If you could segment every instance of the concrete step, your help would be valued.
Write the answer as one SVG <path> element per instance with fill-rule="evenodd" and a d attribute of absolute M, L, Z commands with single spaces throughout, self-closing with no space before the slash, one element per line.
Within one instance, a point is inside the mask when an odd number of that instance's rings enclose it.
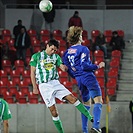
<path fill-rule="evenodd" d="M 130 101 L 132 99 L 133 95 L 133 92 L 132 94 L 128 94 L 120 93 L 121 94 L 117 93 L 116 101 Z"/>
<path fill-rule="evenodd" d="M 120 89 L 124 89 L 125 88 L 127 90 L 133 90 L 133 80 L 126 80 L 128 81 L 124 80 L 118 80 L 118 84 L 117 82 L 119 91 Z"/>
<path fill-rule="evenodd" d="M 130 72 L 120 72 L 120 74 L 119 78 L 127 81 L 128 80 L 129 80 L 133 81 L 133 73 L 129 71 Z"/>

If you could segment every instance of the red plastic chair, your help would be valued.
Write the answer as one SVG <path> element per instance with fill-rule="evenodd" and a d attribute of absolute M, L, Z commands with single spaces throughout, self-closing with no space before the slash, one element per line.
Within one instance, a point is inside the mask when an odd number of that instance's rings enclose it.
<path fill-rule="evenodd" d="M 15 104 L 16 103 L 13 97 L 9 97 L 5 98 L 5 99 L 8 104 Z"/>
<path fill-rule="evenodd" d="M 15 60 L 14 66 L 15 64 L 16 69 L 20 69 L 18 70 L 22 72 L 24 69 L 24 62 L 21 60 Z"/>
<path fill-rule="evenodd" d="M 28 36 L 37 36 L 37 32 L 35 30 L 31 29 L 30 29 L 26 32 L 30 35 Z"/>
<path fill-rule="evenodd" d="M 105 30 L 104 33 L 105 39 L 107 43 L 110 43 L 112 36 L 112 30 Z"/>
<path fill-rule="evenodd" d="M 92 30 L 91 33 L 91 38 L 93 43 L 94 43 L 97 36 L 99 35 L 100 31 L 98 30 Z"/>
<path fill-rule="evenodd" d="M 120 66 L 120 62 L 119 59 L 112 59 L 109 64 L 109 66 L 113 68 L 117 68 L 119 71 Z"/>
<path fill-rule="evenodd" d="M 57 40 L 62 40 L 63 36 L 62 38 L 62 31 L 58 29 L 56 30 L 54 30 L 52 34 L 53 34 L 53 38 Z"/>
<path fill-rule="evenodd" d="M 67 88 L 72 88 L 73 85 L 72 82 L 68 81 L 64 81 L 62 84 Z"/>
<path fill-rule="evenodd" d="M 104 60 L 104 52 L 101 50 L 95 50 L 94 53 L 94 60 Z"/>
<path fill-rule="evenodd" d="M 118 79 L 118 71 L 113 69 L 111 69 L 110 71 L 109 69 L 107 76 L 108 74 L 108 78 L 113 78 Z"/>
<path fill-rule="evenodd" d="M 21 75 L 20 71 L 16 70 L 12 70 L 10 73 L 11 79 L 14 83 L 19 84 L 20 82 L 20 75 Z"/>
<path fill-rule="evenodd" d="M 97 77 L 97 80 L 101 88 L 101 89 L 105 89 L 105 81 L 103 77 Z"/>
<path fill-rule="evenodd" d="M 40 35 L 43 36 L 49 36 L 50 38 L 50 31 L 46 29 L 42 29 L 40 32 Z"/>
<path fill-rule="evenodd" d="M 11 34 L 10 30 L 6 29 L 2 30 L 2 39 L 5 41 L 3 42 L 8 42 L 11 38 Z"/>
<path fill-rule="evenodd" d="M 112 57 L 116 57 L 120 59 L 121 59 L 122 54 L 121 51 L 117 50 L 113 50 L 111 53 L 111 57 L 114 58 Z"/>
<path fill-rule="evenodd" d="M 38 104 L 39 103 L 38 98 L 32 97 L 30 98 L 29 99 L 29 103 L 32 104 Z"/>
<path fill-rule="evenodd" d="M 27 98 L 25 97 L 19 97 L 17 100 L 18 103 L 21 104 L 27 104 Z"/>
<path fill-rule="evenodd" d="M 97 69 L 95 72 L 95 76 L 98 77 L 103 77 L 104 79 L 104 68 L 99 68 L 101 69 Z"/>
<path fill-rule="evenodd" d="M 88 40 L 88 32 L 85 30 L 83 30 L 82 35 L 83 40 Z"/>
<path fill-rule="evenodd" d="M 11 70 L 11 61 L 9 60 L 2 60 L 2 67 L 4 70 L 5 71 L 9 74 Z"/>
<path fill-rule="evenodd" d="M 31 40 L 31 43 L 33 47 L 38 46 L 40 46 L 40 41 L 37 39 L 33 40 Z"/>
<path fill-rule="evenodd" d="M 120 35 L 123 39 L 125 35 L 125 34 L 123 30 L 117 30 L 119 37 Z"/>
<path fill-rule="evenodd" d="M 62 48 L 66 49 L 67 47 L 66 41 L 62 40 L 58 40 L 60 45 L 60 48 Z"/>
<path fill-rule="evenodd" d="M 5 80 L 4 79 L 8 80 L 8 76 L 6 71 L 2 70 L 0 70 L 0 72 L 1 80 Z"/>
<path fill-rule="evenodd" d="M 15 44 L 14 39 L 10 39 L 8 42 L 8 44 L 9 50 L 16 51 L 15 47 L 14 46 L 14 42 Z"/>
<path fill-rule="evenodd" d="M 84 40 L 83 40 L 82 44 L 83 46 L 87 46 L 89 49 L 91 44 L 90 41 L 91 40 L 86 39 Z"/>

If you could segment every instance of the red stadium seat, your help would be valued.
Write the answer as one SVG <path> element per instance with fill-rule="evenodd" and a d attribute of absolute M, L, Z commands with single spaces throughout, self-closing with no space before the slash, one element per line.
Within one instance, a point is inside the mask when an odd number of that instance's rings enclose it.
<path fill-rule="evenodd" d="M 32 97 L 30 98 L 29 99 L 29 103 L 32 104 L 38 104 L 39 103 L 38 98 Z"/>
<path fill-rule="evenodd" d="M 19 97 L 17 100 L 18 103 L 21 104 L 27 104 L 27 100 L 26 97 Z"/>
<path fill-rule="evenodd" d="M 92 30 L 91 33 L 91 38 L 93 43 L 94 43 L 97 36 L 99 35 L 100 31 L 98 30 Z"/>
<path fill-rule="evenodd" d="M 2 31 L 2 38 L 4 42 L 8 42 L 11 38 L 11 34 L 10 30 L 6 29 L 5 29 L 3 30 Z"/>
<path fill-rule="evenodd" d="M 124 32 L 124 31 L 119 29 L 120 30 L 117 30 L 119 37 L 120 35 L 123 39 L 125 35 Z"/>
<path fill-rule="evenodd" d="M 98 77 L 97 76 L 97 80 L 101 88 L 101 89 L 105 89 L 105 82 L 104 78 Z"/>
<path fill-rule="evenodd" d="M 16 50 L 14 46 L 14 42 L 15 44 L 14 39 L 10 39 L 8 42 L 9 51 L 10 50 L 17 52 L 16 51 Z"/>
<path fill-rule="evenodd" d="M 98 77 L 103 77 L 104 79 L 104 69 L 102 68 L 98 69 L 95 71 L 95 76 Z"/>
<path fill-rule="evenodd" d="M 8 97 L 6 98 L 5 99 L 8 104 L 15 104 L 15 101 L 13 97 Z"/>
<path fill-rule="evenodd" d="M 85 30 L 83 30 L 82 35 L 83 40 L 88 40 L 88 32 Z"/>
<path fill-rule="evenodd" d="M 9 60 L 2 60 L 2 67 L 4 70 L 5 71 L 9 74 L 11 70 L 11 61 Z"/>
<path fill-rule="evenodd" d="M 40 46 L 40 42 L 37 38 L 36 40 L 31 40 L 31 43 L 33 47 L 38 46 Z"/>
<path fill-rule="evenodd" d="M 112 57 L 116 57 L 120 59 L 121 59 L 122 54 L 121 51 L 117 50 L 113 50 L 111 53 L 111 57 L 114 58 Z"/>
<path fill-rule="evenodd" d="M 101 50 L 95 50 L 94 53 L 94 60 L 104 60 L 104 52 Z"/>
<path fill-rule="evenodd" d="M 109 64 L 109 66 L 113 68 L 117 68 L 119 71 L 120 65 L 120 61 L 117 59 L 112 59 Z"/>
<path fill-rule="evenodd" d="M 33 40 L 37 39 L 37 32 L 35 30 L 31 29 L 30 28 L 27 32 L 31 38 L 31 40 Z"/>
<path fill-rule="evenodd" d="M 10 73 L 11 79 L 14 83 L 19 84 L 21 79 L 20 80 L 20 75 L 21 75 L 20 71 L 16 70 L 12 70 Z"/>
<path fill-rule="evenodd" d="M 89 49 L 91 44 L 90 41 L 91 40 L 86 39 L 84 41 L 83 39 L 82 45 L 87 46 Z"/>
<path fill-rule="evenodd" d="M 105 30 L 104 33 L 105 39 L 107 43 L 110 43 L 110 41 L 112 37 L 112 30 Z"/>
<path fill-rule="evenodd" d="M 2 70 L 0 70 L 0 72 L 1 80 L 5 80 L 3 79 L 8 80 L 8 76 L 6 71 Z"/>
<path fill-rule="evenodd" d="M 52 34 L 53 34 L 53 38 L 57 40 L 62 40 L 63 36 L 62 35 L 62 31 L 58 29 L 56 30 L 54 30 Z"/>
<path fill-rule="evenodd" d="M 110 69 L 108 72 L 108 78 L 114 78 L 118 79 L 118 71 L 115 69 Z"/>
<path fill-rule="evenodd" d="M 20 73 L 22 73 L 24 69 L 24 62 L 21 60 L 15 60 L 14 66 L 15 64 L 16 69 L 19 69 Z"/>

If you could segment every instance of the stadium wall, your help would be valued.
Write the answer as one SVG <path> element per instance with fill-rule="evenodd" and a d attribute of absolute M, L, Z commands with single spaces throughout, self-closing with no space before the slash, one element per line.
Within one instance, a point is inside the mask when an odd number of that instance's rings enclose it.
<path fill-rule="evenodd" d="M 11 120 L 9 121 L 10 123 L 10 133 L 57 133 L 56 128 L 55 128 L 49 111 L 46 107 L 45 104 L 11 104 L 9 105 L 13 116 Z M 127 102 L 111 102 L 111 111 L 109 114 L 109 133 L 131 133 L 131 116 L 129 110 L 129 103 Z M 59 104 L 57 105 L 61 120 L 62 120 L 65 132 L 66 133 L 81 133 L 81 121 L 80 114 L 76 108 L 73 105 L 69 104 Z M 106 125 L 106 103 L 105 105 L 104 103 L 102 111 L 103 109 L 101 120 L 101 127 L 107 126 Z M 91 124 L 89 121 L 89 128 L 91 128 Z M 90 110 L 91 112 L 93 111 L 91 110 Z"/>
<path fill-rule="evenodd" d="M 125 31 L 125 38 L 126 40 L 131 39 L 133 39 L 133 10 L 78 10 L 79 12 L 79 16 L 82 18 L 83 22 L 83 26 L 85 30 L 87 30 L 89 34 L 89 39 L 90 37 L 91 30 L 93 30 L 97 29 L 101 31 L 108 30 L 108 29 L 115 30 L 121 29 Z M 5 28 L 6 28 L 12 31 L 14 26 L 15 25 L 16 25 L 18 19 L 22 19 L 23 23 L 23 25 L 25 25 L 27 29 L 31 29 L 30 28 L 34 29 L 39 33 L 41 29 L 44 29 L 45 22 L 41 12 L 39 9 L 8 9 L 7 7 L 5 14 Z M 69 19 L 73 14 L 75 10 L 61 9 L 57 9 L 56 12 L 55 20 L 53 25 L 54 29 L 58 29 L 62 30 L 64 35 L 65 35 L 65 32 L 68 28 L 68 21 Z"/>

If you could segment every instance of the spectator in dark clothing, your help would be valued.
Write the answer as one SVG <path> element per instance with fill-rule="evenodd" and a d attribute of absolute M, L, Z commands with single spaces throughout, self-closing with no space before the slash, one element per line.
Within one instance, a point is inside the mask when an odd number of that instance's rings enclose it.
<path fill-rule="evenodd" d="M 121 51 L 124 47 L 125 49 L 125 43 L 122 37 L 119 36 L 117 31 L 113 31 L 112 33 L 112 37 L 110 42 L 110 46 L 112 46 L 112 50 L 120 50 Z"/>
<path fill-rule="evenodd" d="M 31 44 L 30 37 L 27 33 L 25 27 L 22 27 L 19 35 L 18 35 L 15 43 L 14 46 L 16 49 L 17 59 L 22 59 L 24 62 L 25 67 L 27 67 L 26 58 L 26 52 L 28 48 L 29 48 Z"/>
<path fill-rule="evenodd" d="M 94 47 L 95 50 L 99 50 L 99 49 L 103 51 L 104 53 L 104 57 L 107 58 L 107 49 L 106 45 L 105 36 L 104 37 L 103 33 L 100 32 L 98 36 L 96 38 L 94 45 L 95 49 Z"/>
<path fill-rule="evenodd" d="M 20 31 L 22 27 L 24 27 L 22 24 L 22 20 L 18 20 L 18 25 L 14 26 L 13 31 L 14 36 L 15 38 L 15 42 L 17 37 L 20 33 Z"/>
<path fill-rule="evenodd" d="M 55 8 L 53 7 L 51 11 L 46 13 L 44 12 L 43 11 L 43 16 L 45 20 L 45 29 L 49 30 L 52 34 L 53 28 L 53 24 L 55 16 Z"/>
<path fill-rule="evenodd" d="M 82 21 L 80 17 L 79 16 L 79 12 L 77 11 L 75 11 L 73 16 L 69 19 L 68 27 L 75 26 L 82 27 L 83 29 Z"/>
<path fill-rule="evenodd" d="M 133 97 L 129 104 L 129 109 L 131 114 L 132 120 L 132 133 L 133 131 Z"/>

